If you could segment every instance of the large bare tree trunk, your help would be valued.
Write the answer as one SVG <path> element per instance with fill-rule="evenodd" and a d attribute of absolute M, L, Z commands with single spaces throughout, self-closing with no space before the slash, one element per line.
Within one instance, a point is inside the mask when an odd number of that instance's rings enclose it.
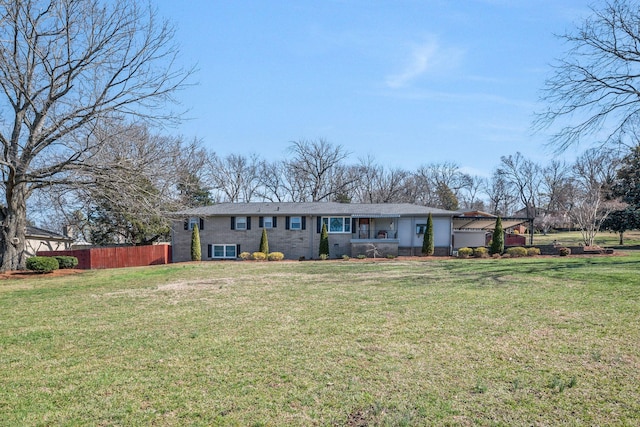
<path fill-rule="evenodd" d="M 16 270 L 21 270 L 25 268 L 26 257 L 24 252 L 26 244 L 25 239 L 26 217 L 26 196 L 27 192 L 25 183 L 15 185 L 12 192 L 7 193 L 6 198 L 6 207 L 1 208 L 2 225 L 1 230 L 0 253 L 3 257 L 0 266 L 1 271 Z"/>

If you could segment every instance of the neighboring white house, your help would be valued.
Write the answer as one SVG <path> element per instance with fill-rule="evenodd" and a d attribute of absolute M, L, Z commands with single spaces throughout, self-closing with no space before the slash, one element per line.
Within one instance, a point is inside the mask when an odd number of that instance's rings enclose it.
<path fill-rule="evenodd" d="M 25 245 L 26 243 L 25 252 L 28 257 L 35 256 L 38 251 L 53 251 L 70 249 L 73 242 L 72 238 L 54 232 L 31 226 L 26 226 Z"/>
<path fill-rule="evenodd" d="M 225 203 L 178 212 L 182 219 L 174 221 L 172 229 L 173 261 L 178 262 L 190 260 L 191 231 L 196 223 L 199 227 L 203 259 L 234 259 L 241 253 L 258 251 L 262 230 L 267 229 L 270 252 L 281 252 L 289 259 L 309 259 L 318 258 L 321 228 L 323 223 L 327 224 L 329 235 L 330 257 L 337 258 L 346 255 L 353 257 L 360 255 L 373 256 L 405 256 L 420 255 L 428 214 L 432 215 L 433 222 L 435 255 L 447 256 L 460 246 L 454 244 L 458 230 L 454 230 L 454 218 L 462 213 L 410 204 L 360 204 L 325 202 L 291 203 L 266 203 Z M 484 229 L 475 229 L 476 234 L 484 236 Z M 468 234 L 470 229 L 459 230 Z"/>

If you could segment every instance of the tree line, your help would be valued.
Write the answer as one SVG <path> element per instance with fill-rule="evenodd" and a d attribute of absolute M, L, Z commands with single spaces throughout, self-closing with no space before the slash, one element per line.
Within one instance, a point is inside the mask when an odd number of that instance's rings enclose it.
<path fill-rule="evenodd" d="M 288 148 L 286 159 L 268 161 L 257 155 L 230 154 L 222 157 L 204 148 L 201 140 L 185 143 L 182 139 L 155 134 L 142 125 L 126 126 L 115 124 L 116 128 L 104 133 L 114 136 L 101 152 L 95 167 L 82 171 L 82 181 L 92 184 L 58 186 L 57 190 L 44 193 L 50 224 L 59 228 L 61 222 L 74 225 L 86 240 L 96 244 L 128 243 L 145 244 L 168 238 L 171 213 L 182 209 L 226 202 L 318 202 L 329 201 L 347 203 L 409 203 L 456 211 L 482 211 L 504 217 L 515 216 L 534 219 L 535 228 L 542 233 L 555 228 L 570 228 L 582 230 L 585 245 L 590 245 L 603 224 L 609 229 L 616 228 L 607 219 L 612 212 L 627 210 L 636 201 L 623 197 L 626 186 L 624 179 L 636 165 L 630 153 L 626 158 L 609 150 L 587 149 L 572 164 L 553 159 L 546 164 L 539 164 L 519 153 L 503 156 L 490 178 L 467 174 L 454 162 L 429 163 L 412 170 L 386 167 L 370 156 L 353 161 L 345 148 L 324 139 L 294 141 Z M 118 165 L 106 171 L 102 171 L 101 164 Z M 103 178 L 104 172 L 115 176 Z"/>

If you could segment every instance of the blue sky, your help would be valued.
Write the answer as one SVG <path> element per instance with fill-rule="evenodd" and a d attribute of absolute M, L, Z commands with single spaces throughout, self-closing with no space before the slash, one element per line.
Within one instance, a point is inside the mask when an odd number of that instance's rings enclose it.
<path fill-rule="evenodd" d="M 385 167 L 400 167 L 411 170 L 432 162 L 453 161 L 469 173 L 488 176 L 499 163 L 499 157 L 517 152 L 544 164 L 555 155 L 544 145 L 549 135 L 533 132 L 530 125 L 535 111 L 540 111 L 539 93 L 554 61 L 566 47 L 554 34 L 561 34 L 577 25 L 589 12 L 587 1 L 571 0 L 402 0 L 390 1 L 341 0 L 307 1 L 155 0 L 159 13 L 177 25 L 176 41 L 181 45 L 181 63 L 197 66 L 196 85 L 177 94 L 190 119 L 172 131 L 188 138 L 200 137 L 208 148 L 223 156 L 233 153 L 248 155 L 254 153 L 269 160 L 285 159 L 290 141 L 323 138 L 348 150 L 351 163 L 370 154 Z"/>

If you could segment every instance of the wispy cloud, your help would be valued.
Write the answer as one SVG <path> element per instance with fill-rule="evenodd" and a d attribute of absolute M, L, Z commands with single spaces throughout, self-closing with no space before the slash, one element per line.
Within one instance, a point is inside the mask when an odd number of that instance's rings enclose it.
<path fill-rule="evenodd" d="M 446 69 L 450 69 L 456 65 L 462 55 L 462 51 L 454 48 L 443 48 L 439 42 L 433 37 L 420 44 L 415 46 L 411 51 L 410 58 L 401 71 L 386 78 L 386 82 L 387 86 L 393 89 L 401 88 L 409 85 L 414 81 L 423 75 L 428 72 L 440 71 Z"/>

